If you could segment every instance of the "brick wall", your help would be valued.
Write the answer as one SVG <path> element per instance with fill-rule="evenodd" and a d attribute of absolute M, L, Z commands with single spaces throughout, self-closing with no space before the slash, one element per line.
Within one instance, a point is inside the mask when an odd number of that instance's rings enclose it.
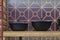
<path fill-rule="evenodd" d="M 2 40 L 2 0 L 0 0 L 0 40 Z"/>

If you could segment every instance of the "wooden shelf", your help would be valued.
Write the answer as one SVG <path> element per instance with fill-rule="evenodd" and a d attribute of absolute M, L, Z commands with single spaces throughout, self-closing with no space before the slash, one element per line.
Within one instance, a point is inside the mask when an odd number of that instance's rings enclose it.
<path fill-rule="evenodd" d="M 56 37 L 54 36 L 59 37 L 60 36 L 60 32 L 58 31 L 52 32 L 54 31 L 48 31 L 44 32 L 40 31 L 4 31 L 3 34 L 3 36 L 10 37 L 18 37 L 22 36 L 20 37 L 28 36 L 32 36 L 41 37 L 39 36 L 44 37 L 49 37 L 47 36 L 52 37 Z"/>

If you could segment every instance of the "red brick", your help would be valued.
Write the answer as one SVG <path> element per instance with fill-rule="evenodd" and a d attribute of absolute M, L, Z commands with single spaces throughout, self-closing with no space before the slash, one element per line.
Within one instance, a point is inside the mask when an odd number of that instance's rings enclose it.
<path fill-rule="evenodd" d="M 2 6 L 0 6 L 0 11 L 2 11 Z"/>
<path fill-rule="evenodd" d="M 0 32 L 0 36 L 2 37 L 2 32 Z"/>
<path fill-rule="evenodd" d="M 1 3 L 3 1 L 1 0 L 0 0 Z"/>
<path fill-rule="evenodd" d="M 2 40 L 2 38 L 0 38 L 0 40 Z"/>
<path fill-rule="evenodd" d="M 0 0 L 0 5 L 2 5 L 2 0 Z"/>
<path fill-rule="evenodd" d="M 2 25 L 0 25 L 0 31 L 2 31 Z"/>
<path fill-rule="evenodd" d="M 2 18 L 2 13 L 0 13 L 0 18 Z"/>
<path fill-rule="evenodd" d="M 0 26 L 2 24 L 2 20 L 0 18 Z"/>

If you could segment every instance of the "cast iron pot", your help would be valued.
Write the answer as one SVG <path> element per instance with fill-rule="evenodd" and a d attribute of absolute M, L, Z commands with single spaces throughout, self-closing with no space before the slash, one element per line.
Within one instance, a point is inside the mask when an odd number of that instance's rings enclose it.
<path fill-rule="evenodd" d="M 57 26 L 56 24 L 57 28 L 56 26 L 57 30 L 60 28 L 60 19 L 57 20 Z"/>
<path fill-rule="evenodd" d="M 52 22 L 53 21 L 49 21 L 48 20 L 44 21 L 32 21 L 32 25 L 35 29 L 37 31 L 47 31 L 49 29 Z"/>
<path fill-rule="evenodd" d="M 59 27 L 60 25 L 60 19 L 57 20 Z"/>
<path fill-rule="evenodd" d="M 27 30 L 28 26 L 28 23 L 20 22 L 10 22 L 12 23 L 8 23 L 10 24 L 10 28 L 14 31 L 23 31 Z"/>

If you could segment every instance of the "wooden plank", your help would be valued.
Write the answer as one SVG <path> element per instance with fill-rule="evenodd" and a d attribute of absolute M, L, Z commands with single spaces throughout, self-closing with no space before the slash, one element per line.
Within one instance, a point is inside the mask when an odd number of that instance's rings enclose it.
<path fill-rule="evenodd" d="M 58 31 L 52 32 L 54 31 L 45 31 L 47 32 L 43 31 L 45 32 L 39 31 L 4 31 L 3 34 L 3 36 L 10 37 L 18 37 L 23 36 L 21 37 L 28 36 L 32 36 L 41 37 L 39 36 L 44 37 L 49 37 L 47 36 L 52 37 L 58 36 L 56 37 L 60 36 L 60 32 Z"/>

